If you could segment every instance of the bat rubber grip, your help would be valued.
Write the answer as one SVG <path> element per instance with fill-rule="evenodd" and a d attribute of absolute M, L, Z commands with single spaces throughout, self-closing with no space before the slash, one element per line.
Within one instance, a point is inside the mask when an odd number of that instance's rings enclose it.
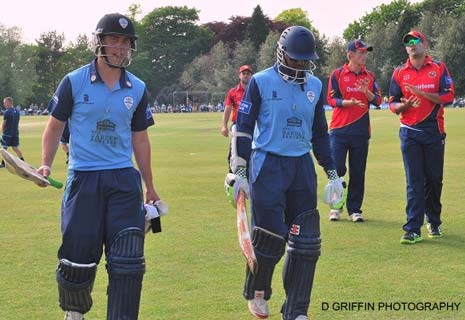
<path fill-rule="evenodd" d="M 63 187 L 63 183 L 50 177 L 47 177 L 47 179 L 50 183 L 50 185 L 58 189 L 61 189 Z"/>

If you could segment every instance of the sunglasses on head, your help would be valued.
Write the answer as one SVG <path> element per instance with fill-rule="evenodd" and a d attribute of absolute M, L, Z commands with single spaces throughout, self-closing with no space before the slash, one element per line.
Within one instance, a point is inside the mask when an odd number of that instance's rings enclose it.
<path fill-rule="evenodd" d="M 421 40 L 417 38 L 411 38 L 411 39 L 405 42 L 404 43 L 405 46 L 416 45 L 421 42 Z"/>

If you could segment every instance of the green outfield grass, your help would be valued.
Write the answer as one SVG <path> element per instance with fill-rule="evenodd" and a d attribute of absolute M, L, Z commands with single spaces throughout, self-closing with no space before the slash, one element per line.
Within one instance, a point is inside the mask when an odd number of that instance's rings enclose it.
<path fill-rule="evenodd" d="M 365 201 L 363 206 L 366 223 L 355 224 L 345 220 L 329 223 L 327 206 L 320 201 L 322 240 L 322 254 L 317 267 L 310 312 L 311 319 L 465 319 L 465 218 L 462 202 L 465 186 L 465 109 L 446 109 L 447 140 L 443 201 L 444 239 L 429 240 L 424 229 L 425 241 L 413 246 L 401 245 L 399 241 L 405 219 L 405 180 L 398 139 L 398 118 L 387 110 L 372 110 L 372 135 L 368 163 Z M 202 319 L 250 319 L 242 293 L 245 266 L 236 237 L 235 213 L 226 200 L 223 189 L 229 140 L 220 135 L 221 113 L 197 113 L 193 114 L 155 114 L 156 125 L 149 130 L 153 149 L 153 168 L 157 189 L 170 208 L 169 216 L 163 218 L 163 232 L 146 237 L 146 265 L 140 315 L 141 320 Z M 40 189 L 0 168 L 0 193 L 1 201 L 0 220 L 0 320 L 34 319 L 45 320 L 62 319 L 62 313 L 58 305 L 55 278 L 56 252 L 60 242 L 60 203 L 62 191 L 50 188 Z M 38 116 L 21 118 L 21 147 L 28 162 L 40 165 L 40 139 L 47 117 Z M 410 311 L 378 310 L 378 303 L 460 302 L 459 311 Z M 86 319 L 105 320 L 107 276 L 102 258 L 94 288 L 94 306 Z M 279 312 L 284 295 L 281 278 L 282 260 L 274 275 L 274 293 L 270 303 L 273 320 L 281 319 Z M 59 149 L 53 169 L 53 176 L 61 181 L 66 179 L 65 156 Z M 373 303 L 376 310 L 336 310 L 332 307 L 345 302 Z M 322 169 L 317 167 L 320 197 L 326 181 Z M 332 308 L 327 311 L 321 307 L 326 303 Z"/>

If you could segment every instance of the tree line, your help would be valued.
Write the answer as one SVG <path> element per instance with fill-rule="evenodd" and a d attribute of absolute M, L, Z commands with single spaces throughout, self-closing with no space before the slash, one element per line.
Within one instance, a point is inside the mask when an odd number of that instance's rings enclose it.
<path fill-rule="evenodd" d="M 407 57 L 401 38 L 412 29 L 422 30 L 429 42 L 429 53 L 435 58 L 445 61 L 455 82 L 457 95 L 465 95 L 465 26 L 462 22 L 465 17 L 465 0 L 427 0 L 412 5 L 408 0 L 395 0 L 388 4 L 380 5 L 359 19 L 350 23 L 344 31 L 342 38 L 329 39 L 312 25 L 311 19 L 312 13 L 296 8 L 285 10 L 273 19 L 265 16 L 260 6 L 255 7 L 250 17 L 233 16 L 226 22 L 211 22 L 199 25 L 199 10 L 185 6 L 169 6 L 157 8 L 138 20 L 141 11 L 139 5 L 131 5 L 126 13 L 136 24 L 138 52 L 129 70 L 145 81 L 152 101 L 156 99 L 160 103 L 170 103 L 174 91 L 192 91 L 225 92 L 237 83 L 237 68 L 243 64 L 250 64 L 256 71 L 271 66 L 275 61 L 276 43 L 281 32 L 290 25 L 304 25 L 315 33 L 319 58 L 315 74 L 326 82 L 332 70 L 346 62 L 346 42 L 352 39 L 361 38 L 375 47 L 368 60 L 367 67 L 375 73 L 383 94 L 387 96 L 391 74 L 394 67 L 406 61 Z M 21 30 L 17 27 L 6 27 L 0 23 L 0 96 L 14 96 L 16 104 L 27 105 L 33 103 L 46 105 L 63 76 L 69 72 L 91 61 L 94 56 L 91 39 L 85 35 L 79 35 L 75 41 L 65 46 L 65 36 L 54 31 L 42 34 L 33 44 L 24 44 L 21 40 Z"/>

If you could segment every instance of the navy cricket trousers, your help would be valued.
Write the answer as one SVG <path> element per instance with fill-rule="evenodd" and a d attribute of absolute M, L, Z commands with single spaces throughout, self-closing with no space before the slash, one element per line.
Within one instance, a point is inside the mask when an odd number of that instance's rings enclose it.
<path fill-rule="evenodd" d="M 348 155 L 349 172 L 348 195 L 347 193 L 346 207 L 349 215 L 356 213 L 362 213 L 361 209 L 364 196 L 365 184 L 365 175 L 369 143 L 369 137 L 358 135 L 349 135 L 331 134 L 330 132 L 331 153 L 339 177 L 344 177 L 347 171 L 346 162 Z"/>
<path fill-rule="evenodd" d="M 120 231 L 130 227 L 136 227 L 144 231 L 145 220 L 143 209 L 143 197 L 140 174 L 135 168 L 129 168 L 95 171 L 77 171 L 69 170 L 66 190 L 63 198 L 61 227 L 62 231 L 62 243 L 58 253 L 58 259 L 64 258 L 77 263 L 99 263 L 104 247 L 108 250 L 113 239 Z"/>
<path fill-rule="evenodd" d="M 428 222 L 436 226 L 441 225 L 441 212 L 442 206 L 440 201 L 442 188 L 445 146 L 445 134 L 433 133 L 401 127 L 399 133 L 401 144 L 401 148 L 406 176 L 407 196 L 407 203 L 406 207 L 407 221 L 402 228 L 406 231 L 411 231 L 421 234 L 420 229 L 424 222 L 425 214 Z"/>

